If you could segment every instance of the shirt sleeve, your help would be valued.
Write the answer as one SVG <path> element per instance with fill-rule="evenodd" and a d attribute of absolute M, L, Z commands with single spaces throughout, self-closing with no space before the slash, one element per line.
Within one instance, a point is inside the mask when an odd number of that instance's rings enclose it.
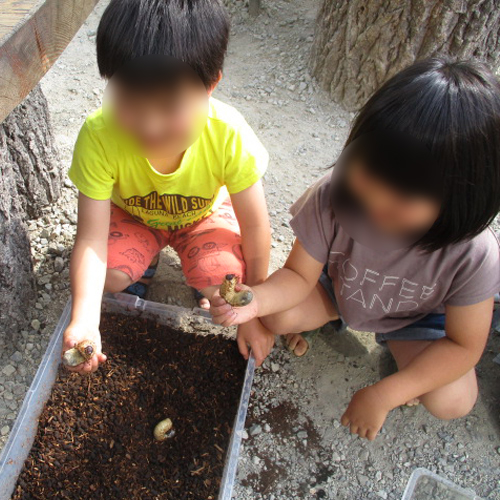
<path fill-rule="evenodd" d="M 111 198 L 113 188 L 115 181 L 109 165 L 107 159 L 104 149 L 96 133 L 92 131 L 86 122 L 80 131 L 74 150 L 72 162 L 68 175 L 79 191 L 90 198 L 97 200 L 106 200 Z"/>
<path fill-rule="evenodd" d="M 250 126 L 243 120 L 240 124 L 230 132 L 226 145 L 226 158 L 224 174 L 224 182 L 230 194 L 235 194 L 244 190 L 250 187 L 262 178 L 268 166 L 269 161 L 269 157 L 268 153 Z"/>
<path fill-rule="evenodd" d="M 310 255 L 316 260 L 324 264 L 328 262 L 330 252 L 335 234 L 335 220 L 330 199 L 330 191 L 331 173 L 329 173 L 308 189 L 291 208 L 290 211 L 293 217 L 290 223 L 296 237 L 307 252 Z"/>
<path fill-rule="evenodd" d="M 500 248 L 498 240 L 491 230 L 489 228 L 473 240 L 473 245 L 467 253 L 460 269 L 457 273 L 452 285 L 449 295 L 445 301 L 445 305 L 458 306 L 465 306 L 479 303 L 492 297 L 500 291 Z"/>

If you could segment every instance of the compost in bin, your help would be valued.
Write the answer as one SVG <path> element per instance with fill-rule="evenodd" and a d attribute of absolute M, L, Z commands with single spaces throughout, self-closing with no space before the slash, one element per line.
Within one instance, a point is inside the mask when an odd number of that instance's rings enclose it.
<path fill-rule="evenodd" d="M 51 395 L 40 418 L 37 436 L 16 486 L 12 500 L 30 499 L 107 500 L 119 499 L 138 500 L 158 499 L 197 500 L 216 499 L 223 471 L 225 456 L 244 378 L 245 362 L 239 354 L 235 342 L 218 336 L 200 336 L 177 331 L 149 320 L 121 315 L 103 314 L 101 325 L 103 348 L 109 359 L 93 376 L 79 376 L 61 367 Z M 155 440 L 153 433 L 156 425 L 168 417 L 175 432 L 163 441 Z"/>

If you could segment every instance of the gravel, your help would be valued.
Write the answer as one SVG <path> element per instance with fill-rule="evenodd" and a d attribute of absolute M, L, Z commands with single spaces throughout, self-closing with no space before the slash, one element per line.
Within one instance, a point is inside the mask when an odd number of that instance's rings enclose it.
<path fill-rule="evenodd" d="M 414 468 L 422 466 L 478 493 L 482 498 L 500 500 L 500 436 L 498 431 L 500 367 L 492 361 L 500 350 L 500 335 L 493 334 L 478 369 L 480 399 L 471 415 L 453 422 L 442 422 L 430 417 L 423 408 L 401 408 L 391 412 L 380 436 L 372 443 L 351 436 L 339 422 L 353 392 L 377 380 L 390 369 L 387 357 L 370 336 L 336 335 L 327 332 L 319 336 L 307 358 L 297 359 L 279 344 L 257 373 L 242 447 L 235 498 L 239 500 L 332 499 L 399 500 Z M 353 115 L 336 106 L 308 75 L 308 61 L 319 0 L 278 0 L 264 3 L 264 11 L 256 20 L 249 18 L 243 1 L 231 2 L 234 19 L 225 76 L 215 95 L 239 108 L 270 151 L 271 163 L 265 182 L 273 235 L 271 269 L 282 266 L 294 241 L 287 210 L 308 185 L 324 174 L 342 148 Z M 41 219 L 27 222 L 38 292 L 32 324 L 22 332 L 0 332 L 0 447 L 5 443 L 24 397 L 69 294 L 69 259 L 77 224 L 75 187 L 67 180 L 59 203 L 48 207 Z M 64 165 L 69 167 L 73 145 L 84 117 L 100 104 L 104 83 L 98 78 L 94 47 L 97 22 L 107 3 L 102 1 L 42 83 L 49 103 L 56 138 Z M 185 287 L 177 257 L 167 249 L 150 292 L 150 299 L 192 306 L 191 292 Z"/>

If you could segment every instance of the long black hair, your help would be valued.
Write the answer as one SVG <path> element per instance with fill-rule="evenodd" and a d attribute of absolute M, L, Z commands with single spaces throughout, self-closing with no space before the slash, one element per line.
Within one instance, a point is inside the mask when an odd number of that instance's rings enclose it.
<path fill-rule="evenodd" d="M 396 187 L 408 192 L 416 192 L 439 200 L 441 207 L 440 215 L 432 227 L 417 244 L 430 251 L 474 237 L 489 225 L 500 210 L 500 82 L 486 66 L 476 61 L 454 61 L 444 58 L 432 58 L 417 62 L 392 77 L 373 95 L 357 115 L 346 143 L 347 156 L 358 156 L 373 173 Z"/>

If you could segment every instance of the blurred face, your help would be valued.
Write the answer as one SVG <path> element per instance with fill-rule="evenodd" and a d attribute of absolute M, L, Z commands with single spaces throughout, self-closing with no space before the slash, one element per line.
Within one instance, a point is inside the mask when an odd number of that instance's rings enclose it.
<path fill-rule="evenodd" d="M 144 155 L 151 159 L 160 159 L 173 157 L 182 153 L 196 141 L 206 124 L 208 113 L 208 99 L 213 89 L 208 90 L 199 82 L 193 82 L 188 80 L 167 88 L 155 88 L 149 91 L 130 89 L 115 81 L 110 83 L 109 101 L 118 124 L 136 140 Z"/>
<path fill-rule="evenodd" d="M 416 234 L 429 230 L 439 216 L 440 203 L 436 200 L 418 195 L 408 194 L 398 190 L 376 177 L 360 163 L 353 163 L 348 167 L 347 176 L 347 182 L 350 190 L 356 199 L 364 208 L 375 225 L 381 230 L 388 233 L 400 235 Z"/>

